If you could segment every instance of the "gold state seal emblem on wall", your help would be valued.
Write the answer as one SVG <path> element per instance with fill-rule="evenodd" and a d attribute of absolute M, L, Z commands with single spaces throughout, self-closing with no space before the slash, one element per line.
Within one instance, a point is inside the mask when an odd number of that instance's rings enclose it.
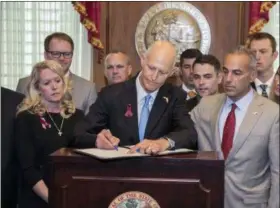
<path fill-rule="evenodd" d="M 150 196 L 149 195 L 142 192 L 139 192 L 133 191 L 131 192 L 126 192 L 116 197 L 111 203 L 108 208 L 160 208 L 159 204 Z"/>
<path fill-rule="evenodd" d="M 152 43 L 158 40 L 167 40 L 171 42 L 176 46 L 177 52 L 177 63 L 179 60 L 180 54 L 185 50 L 191 48 L 196 48 L 200 49 L 202 53 L 206 54 L 209 50 L 211 41 L 211 34 L 209 25 L 206 19 L 202 13 L 195 7 L 192 4 L 184 2 L 163 2 L 157 4 L 153 6 L 143 15 L 138 24 L 136 30 L 135 39 L 136 49 L 139 55 L 143 54 Z"/>

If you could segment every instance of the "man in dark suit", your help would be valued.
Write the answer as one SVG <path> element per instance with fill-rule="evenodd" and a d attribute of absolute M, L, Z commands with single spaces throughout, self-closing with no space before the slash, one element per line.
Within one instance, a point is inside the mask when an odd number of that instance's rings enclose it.
<path fill-rule="evenodd" d="M 275 39 L 271 34 L 263 32 L 259 32 L 253 34 L 248 37 L 248 47 L 253 51 L 256 56 L 257 66 L 256 64 L 257 78 L 253 81 L 255 82 L 251 82 L 251 86 L 261 95 L 267 98 L 269 94 L 270 94 L 273 82 L 274 75 L 275 73 L 273 68 L 273 64 L 277 57 L 278 57 L 277 44 Z"/>
<path fill-rule="evenodd" d="M 15 118 L 17 105 L 21 102 L 24 96 L 20 94 L 5 88 L 1 87 L 1 114 L 2 112 L 1 119 L 1 207 L 6 208 L 15 208 L 17 205 L 17 187 L 18 189 L 17 181 L 18 181 L 16 157 L 15 152 L 14 130 L 15 132 L 14 125 L 14 120 Z"/>
<path fill-rule="evenodd" d="M 123 82 L 129 79 L 131 75 L 132 71 L 132 67 L 129 56 L 124 52 L 116 50 L 114 50 L 107 55 L 104 62 L 104 74 L 107 79 L 107 81 L 109 85 L 118 83 Z"/>
<path fill-rule="evenodd" d="M 213 95 L 219 92 L 219 84 L 221 84 L 222 78 L 221 66 L 219 61 L 215 56 L 208 54 L 210 55 L 203 55 L 196 59 L 193 64 L 192 69 L 193 67 L 193 80 L 196 92 L 198 93 L 196 96 L 188 100 L 187 101 L 187 107 L 190 112 L 199 102 L 201 98 L 202 97 L 210 95 Z"/>
<path fill-rule="evenodd" d="M 180 64 L 181 76 L 182 82 L 183 82 L 181 87 L 187 94 L 187 95 L 186 99 L 188 100 L 193 97 L 197 94 L 195 90 L 193 81 L 193 77 L 192 75 L 193 71 L 192 67 L 195 60 L 203 54 L 199 51 L 201 50 L 196 49 L 192 48 L 194 49 L 188 49 L 183 52 L 180 57 Z"/>
<path fill-rule="evenodd" d="M 143 153 L 152 154 L 156 154 L 167 149 L 186 147 L 192 149 L 196 142 L 197 136 L 194 126 L 185 107 L 185 93 L 179 88 L 165 83 L 166 80 L 172 73 L 176 58 L 176 51 L 174 47 L 170 42 L 164 41 L 156 41 L 141 58 L 142 71 L 134 78 L 125 82 L 105 87 L 100 93 L 96 102 L 91 106 L 90 111 L 85 120 L 78 124 L 75 130 L 77 139 L 86 139 L 98 148 L 107 149 L 112 149 L 117 146 L 134 145 L 130 152 L 138 150 Z"/>

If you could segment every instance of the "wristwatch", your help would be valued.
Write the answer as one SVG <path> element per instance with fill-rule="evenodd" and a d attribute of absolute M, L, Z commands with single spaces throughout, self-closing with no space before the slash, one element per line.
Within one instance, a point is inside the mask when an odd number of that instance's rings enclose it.
<path fill-rule="evenodd" d="M 166 137 L 162 137 L 167 140 L 169 144 L 168 150 L 176 148 L 175 147 L 175 141 L 171 139 L 170 138 L 165 136 Z"/>

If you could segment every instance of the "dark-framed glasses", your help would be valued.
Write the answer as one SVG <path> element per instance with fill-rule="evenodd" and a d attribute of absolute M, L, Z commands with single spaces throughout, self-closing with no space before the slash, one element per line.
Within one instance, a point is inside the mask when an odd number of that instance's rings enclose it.
<path fill-rule="evenodd" d="M 48 53 L 54 58 L 60 58 L 61 56 L 62 54 L 64 58 L 68 59 L 72 58 L 73 54 L 73 52 L 66 52 L 52 51 L 47 51 L 47 53 Z"/>

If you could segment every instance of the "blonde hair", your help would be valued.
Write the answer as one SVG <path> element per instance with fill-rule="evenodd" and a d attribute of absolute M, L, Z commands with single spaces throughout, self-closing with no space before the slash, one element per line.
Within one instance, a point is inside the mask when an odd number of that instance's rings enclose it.
<path fill-rule="evenodd" d="M 269 98 L 270 99 L 278 104 L 280 104 L 280 98 L 279 96 L 275 94 L 274 90 L 276 86 L 276 81 L 275 83 L 276 76 L 279 76 L 280 70 L 280 65 L 277 70 L 277 71 L 274 76 L 274 80 L 272 85 L 270 93 Z"/>
<path fill-rule="evenodd" d="M 118 50 L 112 50 L 111 52 L 107 54 L 104 61 L 104 66 L 106 70 L 108 64 L 108 60 L 110 57 L 111 56 L 115 54 L 122 54 L 124 56 L 125 60 L 125 64 L 127 65 L 131 65 L 131 62 L 129 57 L 125 52 Z"/>
<path fill-rule="evenodd" d="M 48 69 L 57 74 L 62 80 L 64 89 L 63 90 L 64 93 L 60 103 L 60 107 L 61 111 L 60 112 L 61 116 L 65 118 L 69 118 L 73 114 L 75 113 L 75 108 L 74 104 L 72 100 L 71 89 L 71 84 L 69 80 L 65 78 L 63 69 L 61 65 L 55 61 L 51 60 L 47 60 L 38 63 L 34 65 L 31 74 L 31 78 L 29 84 L 28 82 L 27 91 L 28 93 L 25 98 L 21 103 L 18 108 L 17 113 L 18 114 L 23 111 L 27 110 L 31 113 L 41 115 L 45 114 L 47 110 L 45 105 L 43 104 L 39 89 L 40 74 L 43 70 Z"/>

